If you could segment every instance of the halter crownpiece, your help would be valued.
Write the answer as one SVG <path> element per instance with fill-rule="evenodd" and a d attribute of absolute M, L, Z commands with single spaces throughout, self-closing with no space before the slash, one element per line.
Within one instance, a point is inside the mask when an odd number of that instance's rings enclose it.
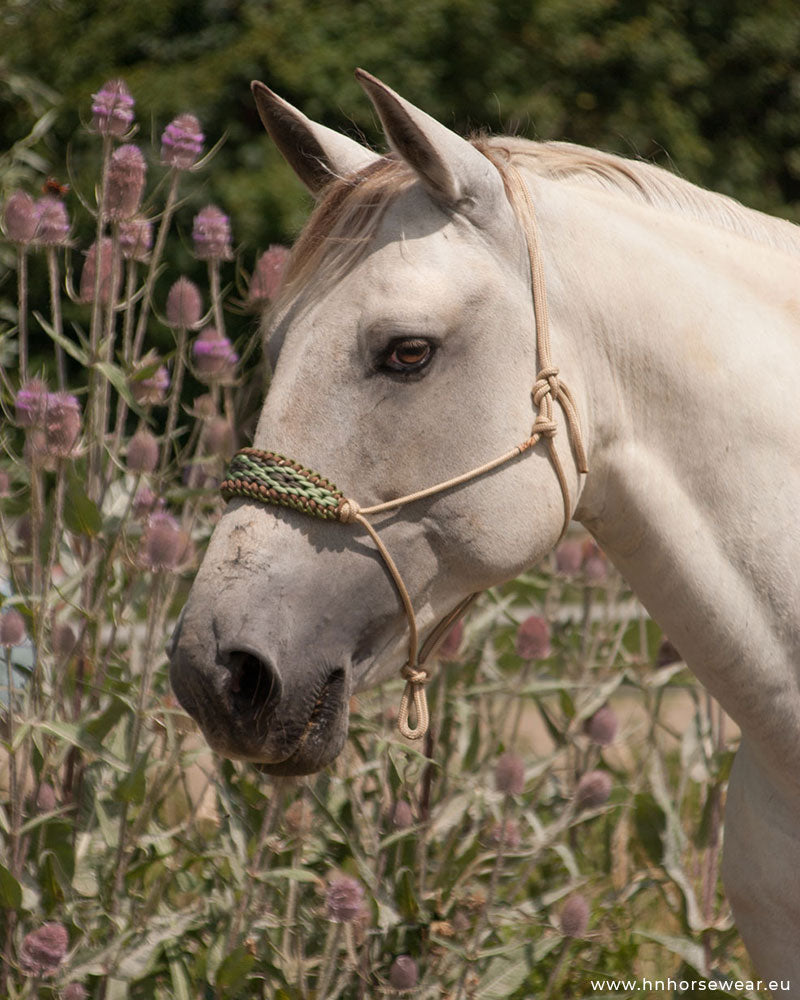
<path fill-rule="evenodd" d="M 553 401 L 558 401 L 564 412 L 577 468 L 582 475 L 589 470 L 577 410 L 572 394 L 559 378 L 559 369 L 551 364 L 548 314 L 543 267 L 539 250 L 535 210 L 531 196 L 518 170 L 511 164 L 492 161 L 505 181 L 506 192 L 523 227 L 529 258 L 539 371 L 530 395 L 538 411 L 528 438 L 503 455 L 461 475 L 422 490 L 365 509 L 343 494 L 330 481 L 296 462 L 274 452 L 244 447 L 233 456 L 220 489 L 225 501 L 240 496 L 271 505 L 284 506 L 324 520 L 360 524 L 370 535 L 392 578 L 406 614 L 409 631 L 408 659 L 400 672 L 406 681 L 396 723 L 402 735 L 410 739 L 422 739 L 430 723 L 425 690 L 428 674 L 423 666 L 450 627 L 477 595 L 470 595 L 436 625 L 418 652 L 418 632 L 413 604 L 397 567 L 368 517 L 448 490 L 476 478 L 526 453 L 544 437 L 561 490 L 564 503 L 563 537 L 572 514 L 569 486 L 554 441 L 558 426 L 554 418 Z M 416 715 L 414 727 L 408 722 L 412 704 Z"/>

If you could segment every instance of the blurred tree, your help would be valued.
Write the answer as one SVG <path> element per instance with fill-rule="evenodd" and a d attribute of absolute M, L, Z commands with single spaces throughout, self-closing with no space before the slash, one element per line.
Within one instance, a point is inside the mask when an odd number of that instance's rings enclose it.
<path fill-rule="evenodd" d="M 767 0 L 756 7 L 747 0 L 501 0 L 332 0 L 112 0 L 101 4 L 94 0 L 10 0 L 0 12 L 6 66 L 37 77 L 61 95 L 62 113 L 50 137 L 54 158 L 87 111 L 90 93 L 110 76 L 124 76 L 142 109 L 153 113 L 155 134 L 173 114 L 189 109 L 199 116 L 209 137 L 228 136 L 209 179 L 208 197 L 223 202 L 237 220 L 237 236 L 252 246 L 291 239 L 307 212 L 308 202 L 262 132 L 248 92 L 249 79 L 259 77 L 321 122 L 381 143 L 372 112 L 351 74 L 357 64 L 369 69 L 458 131 L 482 127 L 540 138 L 563 138 L 670 164 L 688 179 L 734 195 L 756 207 L 800 220 L 800 23 L 795 0 Z M 0 143 L 5 149 L 30 129 L 17 112 L 0 115 Z"/>

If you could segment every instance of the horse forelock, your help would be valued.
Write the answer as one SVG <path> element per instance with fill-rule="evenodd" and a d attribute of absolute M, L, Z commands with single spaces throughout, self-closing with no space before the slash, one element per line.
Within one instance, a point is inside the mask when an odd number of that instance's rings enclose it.
<path fill-rule="evenodd" d="M 277 311 L 287 299 L 294 298 L 311 276 L 335 279 L 356 263 L 366 249 L 387 208 L 416 179 L 413 172 L 396 154 L 390 153 L 354 174 L 343 177 L 333 177 L 322 193 L 308 221 L 294 244 L 279 298 L 275 305 Z"/>

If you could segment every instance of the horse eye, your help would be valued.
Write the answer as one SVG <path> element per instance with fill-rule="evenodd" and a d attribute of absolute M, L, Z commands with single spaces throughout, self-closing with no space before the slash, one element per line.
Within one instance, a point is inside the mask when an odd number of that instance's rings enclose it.
<path fill-rule="evenodd" d="M 396 342 L 392 345 L 383 363 L 383 367 L 393 372 L 406 373 L 417 372 L 426 366 L 433 354 L 433 349 L 430 343 L 421 339 L 411 339 Z"/>

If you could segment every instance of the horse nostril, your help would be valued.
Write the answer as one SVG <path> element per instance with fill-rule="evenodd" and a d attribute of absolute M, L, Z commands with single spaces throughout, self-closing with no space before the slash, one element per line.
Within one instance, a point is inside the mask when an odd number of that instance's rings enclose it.
<path fill-rule="evenodd" d="M 228 688 L 233 706 L 238 710 L 244 712 L 248 710 L 263 713 L 269 710 L 280 700 L 282 687 L 278 672 L 269 661 L 249 651 L 232 650 L 226 654 L 226 663 L 230 676 Z"/>

